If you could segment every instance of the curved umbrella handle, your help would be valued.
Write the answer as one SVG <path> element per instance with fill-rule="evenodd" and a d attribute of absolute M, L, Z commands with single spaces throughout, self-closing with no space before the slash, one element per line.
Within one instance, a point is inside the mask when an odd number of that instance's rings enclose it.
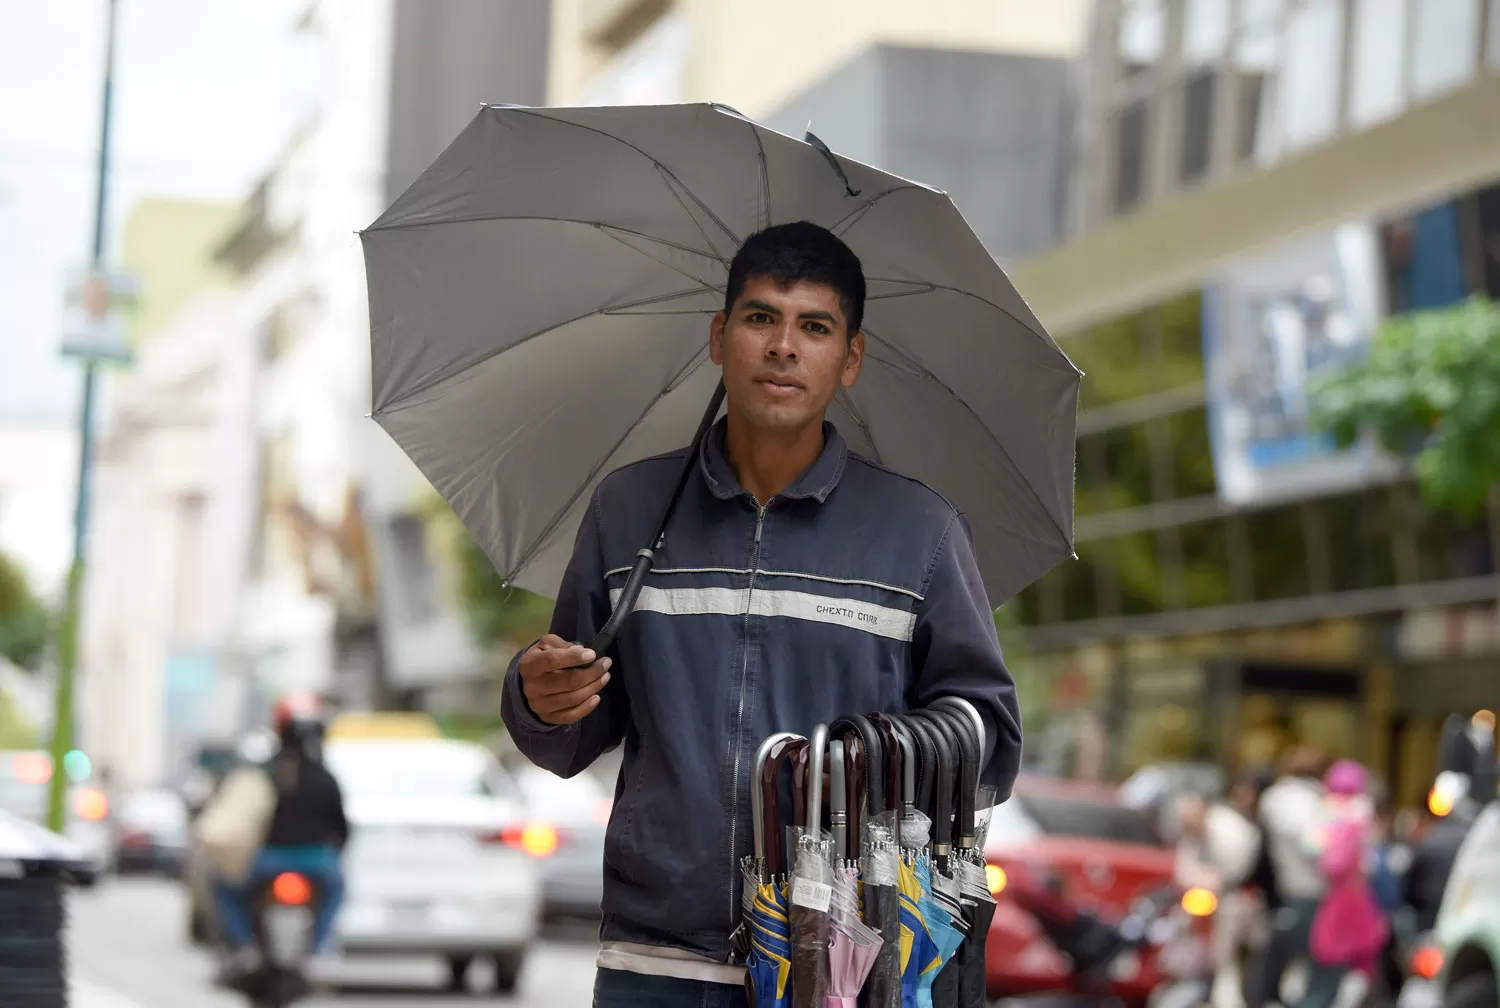
<path fill-rule="evenodd" d="M 903 720 L 896 719 L 891 722 L 896 732 L 902 755 L 902 795 L 901 800 L 904 813 L 908 811 L 915 811 L 917 759 L 916 746 L 910 729 Z"/>
<path fill-rule="evenodd" d="M 925 726 L 908 714 L 901 717 L 911 733 L 917 752 L 917 777 L 915 793 L 915 804 L 918 810 L 931 817 L 933 791 L 935 790 L 937 756 L 935 746 Z"/>
<path fill-rule="evenodd" d="M 845 802 L 848 819 L 848 843 L 844 854 L 850 861 L 859 860 L 862 841 L 862 804 L 864 800 L 866 770 L 863 743 L 855 733 L 844 740 L 845 782 Z"/>
<path fill-rule="evenodd" d="M 883 745 L 886 753 L 886 792 L 885 801 L 887 809 L 899 809 L 902 801 L 901 788 L 902 764 L 902 754 L 893 721 L 886 713 L 874 712 L 866 715 L 871 724 L 881 733 Z"/>
<path fill-rule="evenodd" d="M 779 873 L 783 870 L 781 859 L 779 793 L 779 780 L 782 760 L 795 756 L 800 748 L 806 745 L 805 737 L 791 733 L 779 733 L 762 743 L 766 758 L 760 762 L 755 791 L 760 797 L 760 813 L 756 820 L 760 827 L 759 836 L 762 852 L 760 862 L 764 867 L 762 878 Z"/>
<path fill-rule="evenodd" d="M 764 863 L 766 855 L 766 837 L 764 827 L 764 794 L 760 783 L 773 751 L 779 755 L 781 743 L 800 737 L 790 732 L 779 732 L 766 737 L 756 751 L 751 792 L 753 851 L 758 873 L 764 876 Z"/>
<path fill-rule="evenodd" d="M 964 698 L 955 696 L 943 696 L 932 702 L 929 706 L 935 708 L 947 708 L 961 713 L 969 719 L 973 726 L 973 731 L 978 743 L 979 761 L 983 765 L 987 741 L 985 725 L 983 719 L 972 702 Z"/>
<path fill-rule="evenodd" d="M 883 766 L 884 748 L 876 730 L 866 718 L 857 714 L 840 718 L 828 727 L 831 734 L 847 736 L 852 733 L 860 739 L 864 748 L 864 765 L 866 777 L 866 792 L 867 814 L 873 817 L 885 811 L 885 783 Z"/>
<path fill-rule="evenodd" d="M 911 715 L 916 725 L 924 725 L 930 734 L 937 753 L 937 778 L 933 810 L 933 852 L 941 867 L 946 867 L 948 857 L 951 852 L 954 826 L 953 817 L 955 790 L 958 777 L 958 743 L 946 718 L 942 714 L 918 709 Z"/>
<path fill-rule="evenodd" d="M 829 735 L 826 724 L 818 724 L 809 740 L 804 786 L 807 794 L 806 801 L 806 828 L 815 834 L 821 829 L 822 817 L 822 802 L 824 790 L 824 780 L 825 753 Z"/>
<path fill-rule="evenodd" d="M 953 707 L 928 707 L 929 713 L 947 721 L 952 740 L 956 743 L 959 761 L 955 813 L 955 847 L 970 849 L 976 844 L 976 813 L 980 752 L 979 741 L 974 737 L 973 725 L 966 716 Z"/>

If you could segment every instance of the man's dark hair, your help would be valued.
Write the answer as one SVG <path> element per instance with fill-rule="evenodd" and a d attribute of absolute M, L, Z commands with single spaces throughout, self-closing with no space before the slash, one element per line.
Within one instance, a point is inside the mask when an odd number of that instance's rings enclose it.
<path fill-rule="evenodd" d="M 829 285 L 837 294 L 847 321 L 847 338 L 851 339 L 861 329 L 866 293 L 866 284 L 860 260 L 844 242 L 827 229 L 806 221 L 770 226 L 747 239 L 731 262 L 726 292 L 725 313 L 730 314 L 750 277 L 765 277 L 783 286 L 805 281 Z"/>

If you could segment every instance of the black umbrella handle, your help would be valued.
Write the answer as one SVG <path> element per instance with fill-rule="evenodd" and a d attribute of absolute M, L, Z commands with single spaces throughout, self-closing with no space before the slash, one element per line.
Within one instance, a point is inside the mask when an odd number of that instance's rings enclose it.
<path fill-rule="evenodd" d="M 878 712 L 873 712 L 865 716 L 880 733 L 886 756 L 886 809 L 899 809 L 902 802 L 901 786 L 902 780 L 902 754 L 894 723 L 888 715 Z"/>
<path fill-rule="evenodd" d="M 935 746 L 925 726 L 909 714 L 902 717 L 912 735 L 917 751 L 917 774 L 915 798 L 917 808 L 925 814 L 931 816 L 933 793 L 935 789 L 937 756 Z"/>
<path fill-rule="evenodd" d="M 952 850 L 954 797 L 958 775 L 959 745 L 946 718 L 931 711 L 919 710 L 912 715 L 917 724 L 924 724 L 931 735 L 937 754 L 937 778 L 934 802 L 933 851 L 941 867 L 947 868 L 947 859 Z"/>
<path fill-rule="evenodd" d="M 864 767 L 866 779 L 866 792 L 867 814 L 872 818 L 885 811 L 884 747 L 874 726 L 862 715 L 850 715 L 834 721 L 829 727 L 830 736 L 841 737 L 853 735 L 863 743 Z"/>
<path fill-rule="evenodd" d="M 963 848 L 974 848 L 976 840 L 977 792 L 981 749 L 971 720 L 959 711 L 940 707 L 928 708 L 932 713 L 946 718 L 958 750 L 959 762 L 955 817 L 956 846 Z"/>
<path fill-rule="evenodd" d="M 671 496 L 663 511 L 650 544 L 639 551 L 618 600 L 605 624 L 598 632 L 589 646 L 596 655 L 601 657 L 608 653 L 626 619 L 634 608 L 646 578 L 655 561 L 655 552 L 664 546 L 666 528 L 680 501 L 688 481 L 698 461 L 702 444 L 711 429 L 725 398 L 725 388 L 721 380 L 717 385 L 683 461 Z"/>

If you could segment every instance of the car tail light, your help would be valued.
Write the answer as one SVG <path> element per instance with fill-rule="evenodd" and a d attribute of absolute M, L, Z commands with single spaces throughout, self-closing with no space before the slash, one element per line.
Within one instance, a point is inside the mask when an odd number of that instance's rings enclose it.
<path fill-rule="evenodd" d="M 549 857 L 557 851 L 561 843 L 561 837 L 557 829 L 552 823 L 540 820 L 535 820 L 524 823 L 510 825 L 497 832 L 484 837 L 486 842 L 498 842 L 537 858 Z"/>
<path fill-rule="evenodd" d="M 1209 917 L 1216 912 L 1218 900 L 1215 894 L 1208 889 L 1195 887 L 1187 890 L 1182 897 L 1181 903 L 1183 910 L 1191 916 L 1199 918 Z"/>
<path fill-rule="evenodd" d="M 1411 972 L 1420 978 L 1428 980 L 1435 979 L 1442 970 L 1444 963 L 1444 956 L 1440 949 L 1430 946 L 1425 946 L 1415 951 L 1412 957 L 1411 966 Z"/>
<path fill-rule="evenodd" d="M 129 830 L 122 835 L 121 842 L 122 847 L 134 848 L 146 846 L 149 841 L 149 837 L 145 832 L 138 830 Z"/>
<path fill-rule="evenodd" d="M 1005 888 L 1008 881 L 1006 873 L 1000 866 L 993 864 L 988 864 L 985 869 L 986 879 L 989 890 L 994 895 L 1000 894 Z"/>
<path fill-rule="evenodd" d="M 76 792 L 73 799 L 74 810 L 79 818 L 88 821 L 98 821 L 106 818 L 109 812 L 109 802 L 103 792 L 95 788 L 83 788 Z"/>
<path fill-rule="evenodd" d="M 288 906 L 303 906 L 311 902 L 313 893 L 311 884 L 305 876 L 294 872 L 283 872 L 274 878 L 271 888 L 271 895 L 276 902 Z"/>

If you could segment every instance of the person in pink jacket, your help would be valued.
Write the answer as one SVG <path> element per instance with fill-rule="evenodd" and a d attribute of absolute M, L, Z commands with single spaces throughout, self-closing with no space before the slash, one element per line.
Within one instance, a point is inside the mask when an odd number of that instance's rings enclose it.
<path fill-rule="evenodd" d="M 1345 975 L 1352 969 L 1372 978 L 1389 935 L 1389 926 L 1368 879 L 1367 868 L 1373 830 L 1373 808 L 1369 796 L 1369 777 L 1364 767 L 1351 760 L 1339 760 L 1326 773 L 1325 818 L 1312 842 L 1319 848 L 1318 864 L 1329 885 L 1314 918 L 1309 949 L 1312 965 L 1307 990 L 1299 1008 L 1327 1008 L 1334 1003 Z"/>

